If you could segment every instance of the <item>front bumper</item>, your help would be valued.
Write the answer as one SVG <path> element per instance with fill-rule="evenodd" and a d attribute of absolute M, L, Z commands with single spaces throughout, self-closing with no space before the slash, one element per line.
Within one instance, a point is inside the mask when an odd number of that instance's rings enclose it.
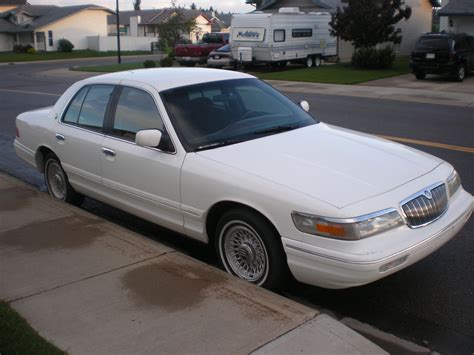
<path fill-rule="evenodd" d="M 221 59 L 208 58 L 207 63 L 208 66 L 213 67 L 217 67 L 232 66 L 235 64 L 235 60 L 231 58 L 219 58 Z"/>
<path fill-rule="evenodd" d="M 326 288 L 339 289 L 363 285 L 378 280 L 413 264 L 431 254 L 455 236 L 467 222 L 472 213 L 474 205 L 473 197 L 462 189 L 451 199 L 449 207 L 443 217 L 426 227 L 415 229 L 403 228 L 395 233 L 389 234 L 389 238 L 412 238 L 417 241 L 413 244 L 399 249 L 394 248 L 368 251 L 363 255 L 346 253 L 342 255 L 336 251 L 321 248 L 287 238 L 281 238 L 286 252 L 289 267 L 294 277 L 301 282 Z M 424 234 L 422 239 L 413 237 L 419 233 Z"/>

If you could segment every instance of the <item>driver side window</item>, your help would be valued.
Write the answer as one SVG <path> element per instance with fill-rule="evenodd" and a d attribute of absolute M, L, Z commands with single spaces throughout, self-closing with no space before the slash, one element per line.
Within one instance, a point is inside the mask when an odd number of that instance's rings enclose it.
<path fill-rule="evenodd" d="M 118 100 L 114 117 L 114 122 L 112 132 L 113 135 L 121 138 L 127 140 L 134 142 L 136 133 L 141 130 L 150 129 L 158 129 L 164 132 L 164 125 L 154 100 L 149 93 L 142 90 L 129 87 L 123 87 Z"/>

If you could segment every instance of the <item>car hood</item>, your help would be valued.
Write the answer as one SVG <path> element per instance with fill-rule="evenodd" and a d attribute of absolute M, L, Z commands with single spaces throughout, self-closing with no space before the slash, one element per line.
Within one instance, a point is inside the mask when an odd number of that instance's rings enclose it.
<path fill-rule="evenodd" d="M 373 136 L 321 123 L 291 131 L 224 147 L 199 152 L 198 154 L 207 158 L 311 196 L 338 208 L 342 208 L 354 203 L 386 192 L 428 173 L 442 163 L 440 159 L 405 146 Z"/>

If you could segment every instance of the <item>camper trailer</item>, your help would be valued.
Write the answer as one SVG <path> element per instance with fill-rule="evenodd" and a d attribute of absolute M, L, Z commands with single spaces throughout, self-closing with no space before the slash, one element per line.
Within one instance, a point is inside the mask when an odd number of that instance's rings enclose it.
<path fill-rule="evenodd" d="M 337 55 L 337 45 L 336 38 L 331 36 L 329 31 L 330 13 L 301 13 L 298 8 L 281 8 L 278 13 L 265 13 L 257 11 L 252 13 L 234 15 L 232 19 L 230 42 L 234 59 L 244 65 L 255 63 L 269 63 L 275 66 L 284 66 L 289 62 L 295 62 L 304 63 L 307 67 L 320 66 L 321 60 Z"/>

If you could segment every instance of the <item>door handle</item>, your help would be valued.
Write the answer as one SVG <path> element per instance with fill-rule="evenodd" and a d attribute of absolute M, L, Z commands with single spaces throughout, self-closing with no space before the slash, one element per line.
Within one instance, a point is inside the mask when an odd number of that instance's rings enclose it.
<path fill-rule="evenodd" d="M 114 157 L 115 156 L 116 156 L 115 150 L 114 152 L 113 150 L 106 148 L 102 148 L 102 152 L 106 155 Z"/>
<path fill-rule="evenodd" d="M 65 136 L 61 134 L 56 134 L 55 136 L 58 141 L 65 141 Z"/>

